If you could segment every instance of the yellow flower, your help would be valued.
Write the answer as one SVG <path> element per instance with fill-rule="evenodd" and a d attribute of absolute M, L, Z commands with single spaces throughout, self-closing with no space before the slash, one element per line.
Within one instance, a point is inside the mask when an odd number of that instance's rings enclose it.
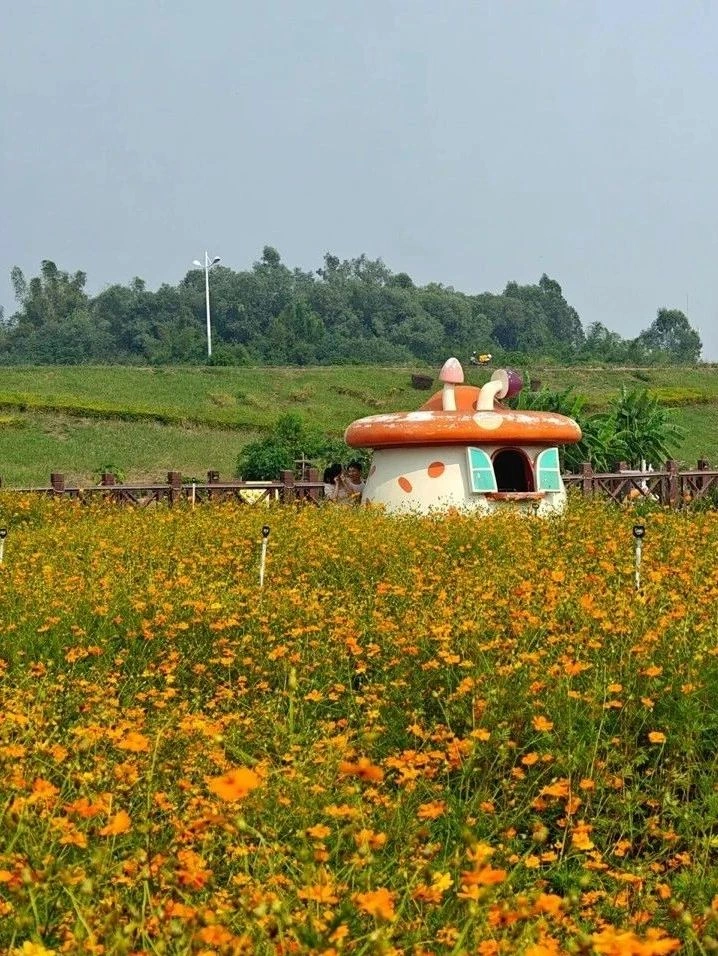
<path fill-rule="evenodd" d="M 11 956 L 55 956 L 56 950 L 47 948 L 41 943 L 33 942 L 28 940 L 23 943 L 21 947 L 16 948 L 11 951 Z"/>

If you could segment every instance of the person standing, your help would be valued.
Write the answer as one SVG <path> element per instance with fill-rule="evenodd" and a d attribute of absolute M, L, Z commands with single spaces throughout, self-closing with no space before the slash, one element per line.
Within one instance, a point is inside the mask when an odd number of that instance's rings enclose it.
<path fill-rule="evenodd" d="M 346 490 L 348 496 L 353 503 L 359 503 L 363 494 L 365 487 L 365 483 L 362 477 L 362 466 L 359 461 L 355 460 L 348 464 L 345 474 L 342 475 L 343 485 Z"/>

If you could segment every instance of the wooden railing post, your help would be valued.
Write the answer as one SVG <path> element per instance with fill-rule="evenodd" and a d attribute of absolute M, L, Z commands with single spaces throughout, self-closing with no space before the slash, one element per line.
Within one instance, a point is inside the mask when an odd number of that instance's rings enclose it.
<path fill-rule="evenodd" d="M 114 486 L 116 483 L 116 477 L 114 473 L 110 472 L 102 472 L 100 484 L 103 486 Z"/>
<path fill-rule="evenodd" d="M 590 462 L 582 462 L 580 475 L 582 476 L 581 487 L 583 496 L 587 497 L 591 497 L 593 493 L 593 470 Z"/>
<path fill-rule="evenodd" d="M 50 483 L 53 491 L 58 494 L 64 493 L 65 489 L 65 476 L 61 473 L 56 473 L 52 472 L 50 476 Z"/>
<path fill-rule="evenodd" d="M 171 505 L 178 501 L 181 495 L 182 477 L 181 473 L 176 471 L 168 472 L 167 478 L 169 486 L 169 503 Z"/>
<path fill-rule="evenodd" d="M 281 473 L 281 481 L 283 485 L 282 496 L 285 503 L 290 502 L 294 502 L 296 497 L 294 472 L 291 470 L 283 470 Z"/>
<path fill-rule="evenodd" d="M 215 470 L 207 470 L 207 484 L 218 484 L 220 479 L 219 471 Z M 210 502 L 213 498 L 214 494 L 211 490 L 207 492 L 207 497 Z"/>
<path fill-rule="evenodd" d="M 315 467 L 310 467 L 308 471 L 308 481 L 314 483 L 319 483 L 319 470 Z M 320 497 L 320 489 L 316 488 L 311 488 L 308 493 L 308 497 L 313 501 L 318 501 Z"/>
<path fill-rule="evenodd" d="M 697 460 L 697 470 L 702 471 L 706 471 L 710 470 L 710 465 L 708 460 L 702 458 Z M 709 483 L 709 478 L 701 476 L 696 483 L 698 489 L 702 492 L 705 490 Z"/>
<path fill-rule="evenodd" d="M 667 500 L 665 503 L 674 508 L 678 506 L 680 495 L 679 485 L 680 481 L 678 470 L 678 462 L 673 459 L 669 459 L 666 463 L 666 471 L 668 472 L 667 485 Z"/>

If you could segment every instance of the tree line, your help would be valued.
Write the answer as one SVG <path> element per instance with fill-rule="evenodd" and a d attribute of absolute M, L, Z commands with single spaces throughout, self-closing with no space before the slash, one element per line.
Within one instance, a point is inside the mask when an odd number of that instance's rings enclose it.
<path fill-rule="evenodd" d="M 474 352 L 489 352 L 501 361 L 519 361 L 526 356 L 561 362 L 592 362 L 630 364 L 693 363 L 700 358 L 701 340 L 682 311 L 663 308 L 638 337 L 627 340 L 598 321 L 584 329 L 578 313 L 567 301 L 558 282 L 544 274 L 533 286 L 509 282 L 501 293 L 466 294 L 439 283 L 417 285 L 406 272 L 393 273 L 383 262 L 362 256 L 347 261 L 326 253 L 322 266 L 314 271 L 288 268 L 275 248 L 267 245 L 250 270 L 237 271 L 219 264 L 210 276 L 214 365 L 404 364 L 441 362 L 451 353 L 464 359 Z M 0 316 L 0 363 L 5 364 L 199 364 L 207 361 L 204 270 L 191 270 L 176 286 L 164 284 L 152 292 L 139 277 L 126 285 L 114 284 L 92 297 L 87 293 L 85 272 L 66 273 L 45 259 L 38 275 L 28 279 L 17 266 L 10 273 L 18 307 L 10 317 Z"/>

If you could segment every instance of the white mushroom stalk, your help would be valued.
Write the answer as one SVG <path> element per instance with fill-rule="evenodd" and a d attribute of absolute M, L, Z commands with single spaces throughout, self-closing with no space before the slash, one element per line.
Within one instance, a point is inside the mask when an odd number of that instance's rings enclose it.
<path fill-rule="evenodd" d="M 459 361 L 455 357 L 451 357 L 445 363 L 440 371 L 439 378 L 443 382 L 442 403 L 442 407 L 444 411 L 457 411 L 455 389 L 455 385 L 463 383 L 464 379 L 463 369 Z"/>

